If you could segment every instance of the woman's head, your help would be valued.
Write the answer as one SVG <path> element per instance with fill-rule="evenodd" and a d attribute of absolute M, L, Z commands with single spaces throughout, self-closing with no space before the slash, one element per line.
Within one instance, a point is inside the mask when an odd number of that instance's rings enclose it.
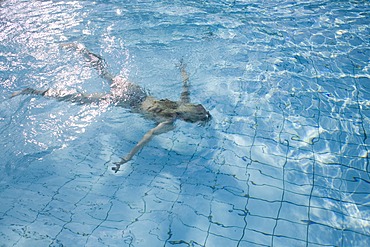
<path fill-rule="evenodd" d="M 167 99 L 162 100 L 155 100 L 152 105 L 147 110 L 158 116 L 169 118 L 178 118 L 187 122 L 195 123 L 196 122 L 205 122 L 211 119 L 210 113 L 200 104 L 194 104 L 188 103 L 184 104 L 179 102 L 171 101 Z"/>
<path fill-rule="evenodd" d="M 187 103 L 189 104 L 180 104 L 178 108 L 177 109 L 177 117 L 187 122 L 195 123 L 196 122 L 206 122 L 210 120 L 211 119 L 211 115 L 210 114 L 201 104 L 196 104 L 198 105 Z"/>

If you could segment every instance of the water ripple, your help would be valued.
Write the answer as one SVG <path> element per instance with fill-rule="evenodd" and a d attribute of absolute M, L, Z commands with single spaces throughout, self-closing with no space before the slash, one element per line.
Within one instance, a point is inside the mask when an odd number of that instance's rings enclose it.
<path fill-rule="evenodd" d="M 370 32 L 369 21 L 370 6 L 368 1 L 310 1 L 264 0 L 259 2 L 246 0 L 198 1 L 102 1 L 37 1 L 8 0 L 0 2 L 0 144 L 1 197 L 0 216 L 1 239 L 15 246 L 21 246 L 31 239 L 41 245 L 113 245 L 142 246 L 179 244 L 193 246 L 367 246 L 370 240 L 368 203 L 370 187 L 369 139 L 370 115 Z M 112 175 L 108 167 L 118 156 L 131 148 L 152 124 L 137 115 L 99 105 L 76 106 L 35 97 L 7 98 L 12 92 L 28 87 L 103 93 L 109 87 L 78 55 L 61 49 L 58 45 L 65 42 L 81 42 L 105 59 L 114 74 L 120 74 L 150 90 L 154 96 L 175 99 L 181 90 L 181 77 L 176 66 L 180 58 L 186 60 L 192 86 L 192 100 L 204 104 L 214 117 L 210 126 L 202 129 L 178 122 L 176 131 L 159 136 L 119 173 Z"/>

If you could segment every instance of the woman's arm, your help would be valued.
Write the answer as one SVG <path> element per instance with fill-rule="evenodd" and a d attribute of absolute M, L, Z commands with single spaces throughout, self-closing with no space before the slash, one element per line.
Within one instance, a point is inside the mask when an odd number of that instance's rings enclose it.
<path fill-rule="evenodd" d="M 183 81 L 182 92 L 180 98 L 180 102 L 183 103 L 190 103 L 190 98 L 189 83 L 189 78 L 188 74 L 185 69 L 186 67 L 186 66 L 183 61 L 181 59 L 179 67 L 180 69 Z"/>
<path fill-rule="evenodd" d="M 115 162 L 113 163 L 117 166 L 111 168 L 117 173 L 121 165 L 131 160 L 134 155 L 139 151 L 152 139 L 154 135 L 158 135 L 169 131 L 174 129 L 173 121 L 167 121 L 159 123 L 155 128 L 154 128 L 148 131 L 132 150 L 124 157 L 119 162 Z"/>

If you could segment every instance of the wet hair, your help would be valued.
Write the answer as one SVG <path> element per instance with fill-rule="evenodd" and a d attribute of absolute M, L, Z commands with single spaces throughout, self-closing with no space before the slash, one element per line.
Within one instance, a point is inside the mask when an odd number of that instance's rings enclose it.
<path fill-rule="evenodd" d="M 184 120 L 184 121 L 193 123 L 198 122 L 205 122 L 210 120 L 211 116 L 209 112 L 200 104 L 194 104 L 188 103 L 184 104 L 166 99 L 161 99 L 163 100 L 158 100 L 154 101 L 153 105 L 148 108 L 148 111 L 156 115 L 167 118 L 174 118 L 172 119 L 178 118 Z"/>
<path fill-rule="evenodd" d="M 188 103 L 190 104 L 181 104 L 178 109 L 177 112 L 178 117 L 183 120 L 187 122 L 195 123 L 196 122 L 206 122 L 210 120 L 211 116 L 209 112 L 200 104 L 192 104 Z"/>
<path fill-rule="evenodd" d="M 176 116 L 176 110 L 179 106 L 180 105 L 176 102 L 167 99 L 164 99 L 160 100 L 156 100 L 152 103 L 154 104 L 148 108 L 148 111 L 156 115 L 157 115 L 168 118 L 175 118 Z"/>

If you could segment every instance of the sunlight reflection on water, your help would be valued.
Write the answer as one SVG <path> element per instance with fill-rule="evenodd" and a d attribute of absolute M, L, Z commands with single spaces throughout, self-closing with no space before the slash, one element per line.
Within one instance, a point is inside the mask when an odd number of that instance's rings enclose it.
<path fill-rule="evenodd" d="M 9 0 L 0 2 L 0 86 L 3 93 L 0 104 L 0 125 L 1 163 L 0 195 L 4 202 L 0 207 L 0 239 L 8 239 L 13 246 L 24 246 L 30 239 L 46 246 L 58 244 L 88 246 L 100 241 L 113 246 L 125 243 L 136 246 L 181 244 L 199 246 L 345 246 L 353 245 L 364 246 L 370 241 L 368 200 L 369 186 L 369 144 L 368 135 L 370 110 L 369 91 L 369 70 L 368 3 L 364 1 L 204 1 L 66 1 L 31 1 Z M 110 87 L 86 62 L 80 54 L 59 46 L 70 42 L 81 43 L 105 59 L 112 73 L 139 84 L 158 97 L 176 99 L 181 91 L 181 76 L 176 65 L 181 58 L 186 61 L 192 84 L 192 100 L 204 104 L 211 112 L 213 119 L 209 126 L 202 128 L 178 121 L 176 131 L 159 136 L 119 173 L 111 174 L 110 165 L 134 145 L 154 123 L 140 116 L 112 107 L 108 101 L 100 104 L 76 105 L 25 95 L 9 99 L 13 92 L 29 87 L 67 92 L 106 93 Z"/>

